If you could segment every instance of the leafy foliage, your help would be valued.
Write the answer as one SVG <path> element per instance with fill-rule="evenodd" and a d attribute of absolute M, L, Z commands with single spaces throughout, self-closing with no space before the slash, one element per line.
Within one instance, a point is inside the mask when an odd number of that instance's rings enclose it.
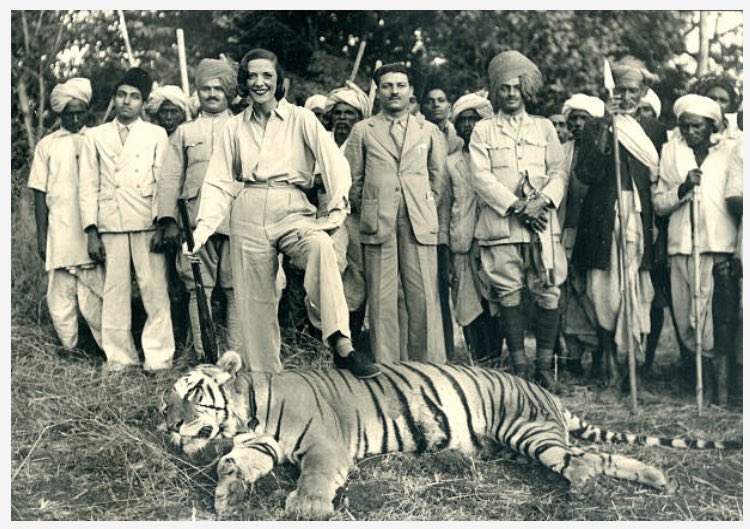
<path fill-rule="evenodd" d="M 631 54 L 642 58 L 663 80 L 654 88 L 667 104 L 682 93 L 690 80 L 683 63 L 673 60 L 686 53 L 684 37 L 695 25 L 696 13 L 686 11 L 230 11 L 153 10 L 123 12 L 135 62 L 149 70 L 160 84 L 180 84 L 175 29 L 184 29 L 189 79 L 200 59 L 224 54 L 237 61 L 252 47 L 266 47 L 276 52 L 291 81 L 290 99 L 300 104 L 310 93 L 324 93 L 348 78 L 360 41 L 368 44 L 355 82 L 367 90 L 376 59 L 385 62 L 404 61 L 413 68 L 416 93 L 420 94 L 426 84 L 441 83 L 451 98 L 487 86 L 486 68 L 493 55 L 506 49 L 519 49 L 537 63 L 547 83 L 530 110 L 544 115 L 559 109 L 564 99 L 576 91 L 600 95 L 602 58 Z M 95 115 L 103 115 L 115 82 L 129 66 L 117 11 L 108 10 L 87 11 L 13 11 L 11 39 L 12 57 L 12 166 L 16 175 L 22 174 L 34 144 L 55 122 L 45 102 L 54 83 L 77 75 L 91 78 L 95 96 L 90 107 Z M 712 68 L 741 78 L 742 46 L 717 33 L 711 44 Z M 27 106 L 21 99 L 23 89 L 27 95 Z"/>

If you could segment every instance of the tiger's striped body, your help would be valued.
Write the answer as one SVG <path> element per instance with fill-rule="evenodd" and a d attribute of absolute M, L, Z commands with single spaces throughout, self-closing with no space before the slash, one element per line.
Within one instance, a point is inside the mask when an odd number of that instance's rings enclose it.
<path fill-rule="evenodd" d="M 336 491 L 343 483 L 354 460 L 378 453 L 455 449 L 468 454 L 489 443 L 499 443 L 537 461 L 565 477 L 574 489 L 584 487 L 595 474 L 605 474 L 640 482 L 664 491 L 672 488 L 664 475 L 657 469 L 623 456 L 591 454 L 568 445 L 568 431 L 587 440 L 680 446 L 679 440 L 603 432 L 565 410 L 557 397 L 537 385 L 499 371 L 455 365 L 442 365 L 408 362 L 381 365 L 382 375 L 371 379 L 357 379 L 345 370 L 287 371 L 273 375 L 239 371 L 239 356 L 227 352 L 217 366 L 199 366 L 178 381 L 167 398 L 165 427 L 185 452 L 192 453 L 219 436 L 233 439 L 233 449 L 219 460 L 215 506 L 220 515 L 233 511 L 244 498 L 247 486 L 282 462 L 289 461 L 301 467 L 297 490 L 290 494 L 285 507 L 290 514 L 302 518 L 322 518 L 332 513 L 332 501 Z M 733 447 L 719 444 L 703 443 L 697 447 Z"/>

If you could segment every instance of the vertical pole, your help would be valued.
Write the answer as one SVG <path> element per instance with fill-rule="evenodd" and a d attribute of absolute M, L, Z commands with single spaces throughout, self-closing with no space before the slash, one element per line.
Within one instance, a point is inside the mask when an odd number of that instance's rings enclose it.
<path fill-rule="evenodd" d="M 185 42 L 183 29 L 179 28 L 176 31 L 177 44 L 182 86 L 183 91 L 186 97 L 190 98 L 190 92 L 186 60 Z"/>
<path fill-rule="evenodd" d="M 700 191 L 698 186 L 693 188 L 693 197 L 691 203 L 691 234 L 692 258 L 694 267 L 693 274 L 693 285 L 694 289 L 693 298 L 695 325 L 695 334 L 696 390 L 696 399 L 698 415 L 702 415 L 703 406 L 702 359 L 702 338 L 703 330 L 702 317 L 700 303 L 701 298 L 700 293 L 700 252 L 699 241 L 700 219 Z"/>

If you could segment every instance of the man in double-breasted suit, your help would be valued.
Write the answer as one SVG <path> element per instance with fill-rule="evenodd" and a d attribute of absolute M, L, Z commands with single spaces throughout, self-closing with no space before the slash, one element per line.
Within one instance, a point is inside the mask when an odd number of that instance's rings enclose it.
<path fill-rule="evenodd" d="M 102 346 L 107 357 L 106 370 L 117 371 L 140 363 L 131 332 L 131 261 L 147 316 L 141 340 L 145 359 L 144 370 L 156 370 L 170 367 L 175 350 L 166 278 L 165 255 L 150 251 L 156 208 L 156 180 L 168 142 L 164 128 L 140 120 L 141 110 L 152 86 L 150 74 L 139 68 L 131 68 L 115 87 L 114 104 L 116 119 L 92 129 L 87 133 L 80 159 L 79 195 L 82 224 L 87 234 L 88 253 L 93 260 L 105 262 L 105 277 L 102 314 Z"/>
<path fill-rule="evenodd" d="M 439 219 L 437 203 L 447 188 L 445 143 L 439 129 L 435 125 L 409 114 L 408 103 L 413 90 L 406 67 L 402 64 L 383 65 L 374 74 L 382 109 L 380 113 L 355 125 L 348 140 L 346 155 L 351 167 L 353 184 L 350 194 L 352 208 L 360 213 L 360 231 L 364 252 L 372 352 L 376 362 L 396 361 L 400 359 L 446 361 L 437 284 L 437 248 L 439 231 L 447 231 L 447 219 Z M 398 320 L 398 293 L 399 285 L 403 288 L 407 317 L 406 323 Z M 400 335 L 406 329 L 406 351 L 400 349 Z"/>

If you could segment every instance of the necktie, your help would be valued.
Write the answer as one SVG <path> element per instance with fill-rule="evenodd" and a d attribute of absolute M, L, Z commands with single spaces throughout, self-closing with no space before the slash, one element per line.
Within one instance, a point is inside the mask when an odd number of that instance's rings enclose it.
<path fill-rule="evenodd" d="M 121 142 L 124 145 L 126 141 L 129 131 L 129 127 L 127 126 L 121 126 L 119 131 Z"/>
<path fill-rule="evenodd" d="M 400 120 L 395 120 L 391 122 L 390 130 L 390 134 L 397 148 L 400 150 L 402 147 L 404 136 L 404 129 L 403 125 Z"/>

